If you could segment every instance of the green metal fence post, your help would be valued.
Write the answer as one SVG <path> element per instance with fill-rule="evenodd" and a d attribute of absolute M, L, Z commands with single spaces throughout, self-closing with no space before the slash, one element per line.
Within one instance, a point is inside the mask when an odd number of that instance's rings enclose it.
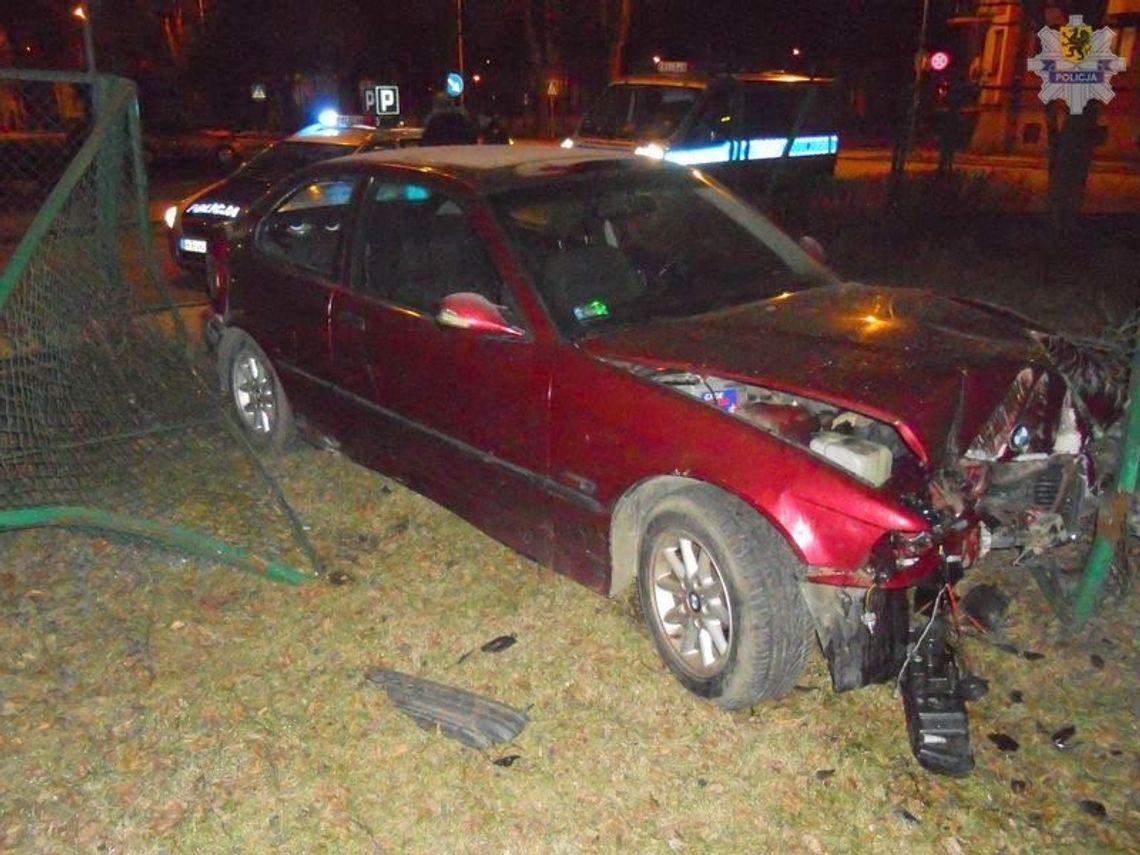
<path fill-rule="evenodd" d="M 1103 520 L 1098 520 L 1098 528 L 1080 587 L 1077 591 L 1074 616 L 1078 625 L 1086 620 L 1093 612 L 1119 540 L 1128 537 L 1128 517 L 1131 494 L 1135 492 L 1140 468 L 1140 333 L 1138 333 L 1132 361 L 1129 405 L 1115 495 L 1102 509 Z"/>

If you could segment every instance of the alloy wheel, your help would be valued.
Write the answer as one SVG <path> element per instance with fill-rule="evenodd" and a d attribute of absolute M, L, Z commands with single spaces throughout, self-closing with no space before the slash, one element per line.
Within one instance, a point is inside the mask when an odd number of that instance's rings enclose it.
<path fill-rule="evenodd" d="M 679 665 L 696 678 L 706 678 L 716 675 L 724 668 L 731 652 L 732 634 L 732 609 L 728 590 L 713 555 L 699 542 L 684 532 L 670 530 L 661 535 L 653 556 L 651 600 L 654 616 Z"/>
<path fill-rule="evenodd" d="M 268 366 L 255 354 L 246 351 L 238 355 L 233 364 L 232 385 L 234 404 L 245 427 L 254 434 L 269 435 L 273 430 L 277 416 L 277 405 L 274 386 L 274 378 Z"/>

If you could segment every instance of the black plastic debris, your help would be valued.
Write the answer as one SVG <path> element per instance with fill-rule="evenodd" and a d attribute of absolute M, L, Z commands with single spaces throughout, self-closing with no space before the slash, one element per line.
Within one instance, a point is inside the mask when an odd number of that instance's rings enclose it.
<path fill-rule="evenodd" d="M 1082 799 L 1079 803 L 1081 810 L 1090 816 L 1100 819 L 1107 819 L 1107 811 L 1103 803 L 1096 800 L 1088 799 Z"/>
<path fill-rule="evenodd" d="M 507 649 L 512 646 L 518 641 L 514 634 L 502 635 L 492 639 L 481 646 L 480 651 L 488 653 L 497 653 Z"/>
<path fill-rule="evenodd" d="M 497 653 L 507 649 L 517 643 L 517 637 L 513 634 L 509 634 L 496 637 L 481 645 L 477 650 L 488 653 Z M 477 651 L 475 648 L 467 651 L 460 656 L 455 664 L 461 664 Z"/>
<path fill-rule="evenodd" d="M 1029 661 L 1037 661 L 1045 658 L 1045 654 L 1036 651 L 1026 650 L 1021 653 L 1023 658 Z"/>
<path fill-rule="evenodd" d="M 1028 789 L 1028 785 L 1027 781 L 1020 779 L 1012 779 L 1010 782 L 1011 791 L 1015 794 L 1024 794 Z"/>
<path fill-rule="evenodd" d="M 921 820 L 907 809 L 900 807 L 895 812 L 898 817 L 908 823 L 916 825 L 921 823 Z"/>
<path fill-rule="evenodd" d="M 1094 653 L 1089 656 L 1091 665 L 1096 669 L 1103 669 L 1105 665 L 1105 660 L 1099 654 Z"/>
<path fill-rule="evenodd" d="M 917 637 L 909 648 L 906 663 L 898 683 L 903 702 L 911 750 L 920 766 L 934 773 L 956 777 L 966 776 L 973 769 L 974 759 L 971 747 L 965 698 L 961 691 L 958 665 L 947 637 L 947 626 L 941 614 L 936 613 L 924 629 L 914 631 Z"/>
<path fill-rule="evenodd" d="M 523 712 L 494 700 L 477 695 L 468 691 L 388 669 L 377 668 L 367 672 L 364 677 L 369 683 L 385 689 L 392 703 L 425 730 L 438 730 L 444 735 L 457 740 L 470 747 L 482 750 L 496 744 L 508 742 L 517 736 L 529 721 L 527 715 Z"/>
<path fill-rule="evenodd" d="M 1011 703 L 1020 704 L 1024 702 L 1024 694 L 1022 690 L 1015 689 L 1010 691 L 1009 696 Z"/>
<path fill-rule="evenodd" d="M 517 760 L 521 759 L 521 755 L 517 754 L 510 754 L 498 758 L 492 761 L 494 765 L 506 768 L 511 767 Z"/>
<path fill-rule="evenodd" d="M 1059 750 L 1068 750 L 1075 744 L 1072 740 L 1076 733 L 1076 727 L 1070 724 L 1062 727 L 1051 734 L 1051 741 L 1053 746 Z"/>
<path fill-rule="evenodd" d="M 835 775 L 835 769 L 828 768 L 830 769 L 820 769 L 815 772 L 815 776 L 818 780 L 823 781 L 830 779 Z"/>
<path fill-rule="evenodd" d="M 960 608 L 973 620 L 987 631 L 992 632 L 999 630 L 1003 622 L 1010 603 L 1009 599 L 996 586 L 989 584 L 981 584 L 970 589 L 959 601 Z"/>
<path fill-rule="evenodd" d="M 989 682 L 984 678 L 975 674 L 967 674 L 960 679 L 959 686 L 959 691 L 962 697 L 968 701 L 975 701 L 985 696 L 989 690 Z"/>
<path fill-rule="evenodd" d="M 1017 740 L 1007 734 L 996 732 L 987 735 L 987 738 L 1000 750 L 1006 752 L 1014 752 L 1018 750 L 1020 746 Z"/>

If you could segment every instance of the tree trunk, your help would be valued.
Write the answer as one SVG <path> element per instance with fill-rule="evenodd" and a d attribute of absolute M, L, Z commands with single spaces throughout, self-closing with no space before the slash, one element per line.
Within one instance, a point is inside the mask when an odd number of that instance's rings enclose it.
<path fill-rule="evenodd" d="M 523 16 L 523 25 L 529 70 L 529 80 L 531 96 L 533 102 L 531 106 L 536 130 L 541 129 L 544 111 L 543 90 L 543 73 L 545 65 L 542 51 L 534 19 L 533 5 L 531 0 L 524 0 L 521 4 Z"/>
<path fill-rule="evenodd" d="M 610 35 L 608 64 L 609 76 L 612 81 L 622 75 L 624 68 L 624 54 L 628 39 L 632 15 L 633 0 L 618 0 L 619 5 L 616 23 Z"/>

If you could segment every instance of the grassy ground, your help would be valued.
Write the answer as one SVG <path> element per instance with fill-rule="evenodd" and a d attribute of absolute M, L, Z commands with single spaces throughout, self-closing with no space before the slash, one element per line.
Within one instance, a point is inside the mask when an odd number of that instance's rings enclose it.
<path fill-rule="evenodd" d="M 1097 616 L 1075 636 L 1064 632 L 1024 568 L 990 555 L 963 586 L 992 581 L 1014 598 L 1002 640 L 1032 658 L 972 638 L 964 643 L 972 668 L 990 681 L 990 693 L 970 707 L 977 768 L 966 780 L 936 778 L 915 765 L 907 745 L 900 701 L 890 685 L 835 696 L 818 654 L 789 698 L 729 715 L 687 694 L 663 669 L 631 601 L 608 601 L 515 555 L 432 503 L 332 454 L 302 448 L 277 462 L 284 485 L 328 562 L 354 576 L 352 585 L 288 588 L 173 556 L 73 534 L 24 532 L 0 540 L 0 849 L 23 852 L 892 852 L 1126 852 L 1140 849 L 1140 624 L 1134 598 Z M 1115 312 L 1128 298 L 1116 281 L 1140 269 L 1100 266 L 1074 291 L 1069 261 L 1043 291 L 1032 246 L 1015 253 L 1017 234 L 962 233 L 922 245 L 913 233 L 876 231 L 855 217 L 849 229 L 819 232 L 842 264 L 862 241 L 858 274 L 998 299 L 1062 327 L 1094 332 L 1101 302 Z M 371 666 L 391 667 L 479 692 L 527 710 L 532 721 L 514 743 L 482 754 L 415 725 L 361 678 Z M 510 632 L 519 643 L 497 654 L 478 652 L 479 644 Z M 1050 735 L 1067 724 L 1077 727 L 1069 748 L 1054 748 Z M 1012 736 L 1020 749 L 1001 751 L 988 735 Z"/>

